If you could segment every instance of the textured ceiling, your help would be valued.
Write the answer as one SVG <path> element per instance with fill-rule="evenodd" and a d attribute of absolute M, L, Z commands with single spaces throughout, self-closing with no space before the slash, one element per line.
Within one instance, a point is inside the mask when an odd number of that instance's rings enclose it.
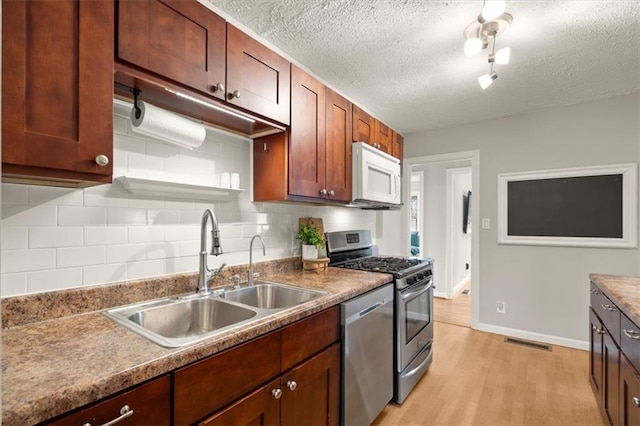
<path fill-rule="evenodd" d="M 511 64 L 495 66 L 499 77 L 485 92 L 478 86 L 477 77 L 488 72 L 487 51 L 470 58 L 463 54 L 463 30 L 481 12 L 481 1 L 373 0 L 200 0 L 228 19 L 234 20 L 269 42 L 321 79 L 400 132 L 407 133 L 449 126 L 640 91 L 640 1 L 507 1 L 507 11 L 515 17 L 511 28 L 497 40 L 497 48 L 511 46 Z"/>

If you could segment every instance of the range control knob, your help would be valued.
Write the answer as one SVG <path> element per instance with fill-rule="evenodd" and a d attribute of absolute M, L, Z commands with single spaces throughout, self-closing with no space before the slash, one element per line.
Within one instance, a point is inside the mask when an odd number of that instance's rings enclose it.
<path fill-rule="evenodd" d="M 407 285 L 411 285 L 415 284 L 416 280 L 416 278 L 414 277 L 410 277 L 406 279 L 406 281 Z"/>

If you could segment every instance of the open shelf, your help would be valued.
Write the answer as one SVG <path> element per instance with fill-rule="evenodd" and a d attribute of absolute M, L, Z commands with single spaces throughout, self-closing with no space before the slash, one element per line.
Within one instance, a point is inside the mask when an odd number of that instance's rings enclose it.
<path fill-rule="evenodd" d="M 236 189 L 172 182 L 157 180 L 121 176 L 114 179 L 119 181 L 128 192 L 135 195 L 139 195 L 159 197 L 187 199 L 195 199 L 217 201 L 228 201 L 237 197 L 244 189 Z"/>

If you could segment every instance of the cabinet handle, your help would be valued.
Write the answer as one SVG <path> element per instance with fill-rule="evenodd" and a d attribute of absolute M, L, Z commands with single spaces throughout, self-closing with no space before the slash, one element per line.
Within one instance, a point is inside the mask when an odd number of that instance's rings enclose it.
<path fill-rule="evenodd" d="M 134 412 L 128 405 L 124 405 L 120 410 L 120 416 L 108 422 L 103 424 L 102 426 L 111 426 L 133 415 L 135 413 Z M 89 422 L 83 424 L 83 426 L 91 426 L 91 423 L 87 423 Z"/>
<path fill-rule="evenodd" d="M 322 188 L 319 192 L 320 195 L 326 196 L 327 194 L 327 190 L 323 188 L 323 190 Z"/>
<path fill-rule="evenodd" d="M 623 329 L 624 334 L 629 338 L 635 340 L 640 340 L 640 333 L 634 330 L 631 330 Z"/>
<path fill-rule="evenodd" d="M 101 154 L 95 157 L 95 159 L 96 164 L 97 164 L 100 166 L 105 166 L 109 164 L 109 158 L 105 155 Z"/>
<path fill-rule="evenodd" d="M 601 306 L 604 310 L 609 311 L 617 311 L 611 305 L 607 304 L 601 304 Z"/>
<path fill-rule="evenodd" d="M 329 196 L 334 196 L 335 194 L 334 190 L 331 190 L 328 192 Z"/>
<path fill-rule="evenodd" d="M 240 98 L 240 92 L 238 90 L 234 90 L 233 92 L 228 94 L 229 99 L 238 98 Z"/>
<path fill-rule="evenodd" d="M 297 387 L 297 383 L 294 381 L 287 381 L 287 386 L 291 391 L 295 391 L 295 390 Z"/>
<path fill-rule="evenodd" d="M 278 388 L 272 390 L 271 393 L 275 399 L 280 399 L 282 395 L 282 390 Z"/>
<path fill-rule="evenodd" d="M 637 397 L 633 397 L 632 399 L 633 403 L 636 407 L 640 407 L 640 399 Z"/>
<path fill-rule="evenodd" d="M 225 87 L 223 83 L 219 82 L 217 84 L 209 86 L 211 92 L 224 91 L 225 89 Z"/>
<path fill-rule="evenodd" d="M 594 289 L 591 289 L 591 294 L 599 294 L 599 291 Z"/>
<path fill-rule="evenodd" d="M 605 334 L 605 331 L 599 328 L 594 325 L 593 324 L 592 329 L 593 331 L 598 334 Z"/>

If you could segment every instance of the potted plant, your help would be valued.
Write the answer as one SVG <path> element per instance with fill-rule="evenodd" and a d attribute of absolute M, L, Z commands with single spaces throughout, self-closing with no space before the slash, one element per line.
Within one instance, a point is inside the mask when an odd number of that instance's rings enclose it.
<path fill-rule="evenodd" d="M 301 225 L 298 232 L 297 237 L 302 243 L 302 259 L 318 259 L 318 250 L 324 246 L 324 238 L 318 227 L 316 226 L 310 220 L 305 224 Z"/>

